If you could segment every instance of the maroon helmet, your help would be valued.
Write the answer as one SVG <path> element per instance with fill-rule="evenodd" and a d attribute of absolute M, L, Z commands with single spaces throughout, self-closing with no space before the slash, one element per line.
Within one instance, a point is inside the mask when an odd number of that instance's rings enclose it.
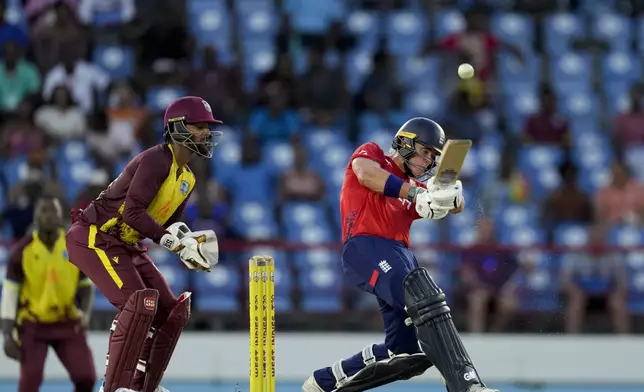
<path fill-rule="evenodd" d="M 208 158 L 212 157 L 214 148 L 218 144 L 216 139 L 224 134 L 220 131 L 210 131 L 210 134 L 200 140 L 195 140 L 195 135 L 189 131 L 186 125 L 191 124 L 205 123 L 213 125 L 222 123 L 221 121 L 214 119 L 211 107 L 204 99 L 194 96 L 186 96 L 174 100 L 168 107 L 164 116 L 164 139 L 168 142 L 174 142 L 187 148 L 197 154 Z"/>

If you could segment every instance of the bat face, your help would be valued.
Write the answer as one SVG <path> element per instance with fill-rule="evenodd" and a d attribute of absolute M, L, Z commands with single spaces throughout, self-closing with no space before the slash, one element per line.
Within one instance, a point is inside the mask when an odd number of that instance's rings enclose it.
<path fill-rule="evenodd" d="M 453 139 L 447 141 L 441 155 L 434 179 L 434 184 L 441 185 L 449 185 L 454 184 L 457 180 L 467 155 L 472 145 L 472 140 L 465 140 Z"/>

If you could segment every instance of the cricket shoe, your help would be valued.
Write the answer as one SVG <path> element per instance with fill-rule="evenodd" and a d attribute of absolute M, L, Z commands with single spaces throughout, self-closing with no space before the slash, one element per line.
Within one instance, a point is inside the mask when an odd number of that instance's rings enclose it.
<path fill-rule="evenodd" d="M 125 388 L 120 388 L 115 391 L 116 392 L 138 392 L 133 390 Z M 157 392 L 169 392 L 168 390 L 160 386 L 154 391 Z M 103 392 L 103 388 L 101 385 L 101 389 L 100 387 L 99 392 Z"/>
<path fill-rule="evenodd" d="M 479 385 L 471 385 L 468 390 L 467 392 L 500 392 L 500 391 L 496 389 L 492 389 Z"/>
<path fill-rule="evenodd" d="M 310 376 L 305 382 L 302 386 L 302 392 L 325 392 L 317 383 L 314 376 Z"/>

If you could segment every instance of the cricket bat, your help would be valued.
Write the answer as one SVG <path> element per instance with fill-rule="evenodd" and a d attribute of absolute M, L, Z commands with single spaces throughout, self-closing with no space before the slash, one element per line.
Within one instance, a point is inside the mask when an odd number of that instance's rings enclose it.
<path fill-rule="evenodd" d="M 459 175 L 468 153 L 472 145 L 472 141 L 464 139 L 451 139 L 446 142 L 437 167 L 433 183 L 437 185 L 454 185 L 458 179 Z"/>

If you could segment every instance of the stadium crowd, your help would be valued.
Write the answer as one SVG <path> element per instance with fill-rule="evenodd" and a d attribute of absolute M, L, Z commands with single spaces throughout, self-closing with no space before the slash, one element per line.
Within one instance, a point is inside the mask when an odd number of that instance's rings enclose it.
<path fill-rule="evenodd" d="M 644 254 L 634 249 L 644 244 L 644 86 L 641 82 L 644 27 L 642 1 L 456 1 L 154 0 L 0 0 L 0 161 L 2 165 L 0 188 L 1 227 L 0 270 L 6 262 L 10 243 L 31 231 L 34 201 L 43 193 L 58 195 L 67 207 L 86 205 L 120 172 L 131 156 L 161 140 L 163 108 L 174 98 L 187 93 L 208 100 L 225 133 L 212 161 L 197 160 L 191 165 L 199 181 L 185 218 L 192 229 L 216 229 L 223 251 L 221 265 L 205 277 L 190 275 L 162 249 L 152 253 L 177 293 L 188 286 L 196 292 L 195 309 L 208 320 L 207 328 L 245 326 L 245 268 L 250 253 L 272 253 L 278 264 L 278 320 L 300 319 L 292 328 L 379 328 L 379 322 L 359 315 L 370 314 L 376 304 L 342 285 L 339 268 L 339 190 L 349 154 L 361 143 L 374 140 L 386 149 L 398 127 L 411 116 L 427 116 L 441 122 L 449 138 L 471 138 L 475 143 L 463 173 L 468 211 L 435 224 L 421 221 L 412 229 L 412 244 L 449 294 L 464 329 L 473 332 L 495 331 L 640 332 L 634 316 L 644 313 Z M 476 68 L 475 80 L 457 80 L 455 66 L 466 61 Z M 95 309 L 113 313 L 100 294 Z M 237 322 L 213 324 L 227 318 Z"/>

